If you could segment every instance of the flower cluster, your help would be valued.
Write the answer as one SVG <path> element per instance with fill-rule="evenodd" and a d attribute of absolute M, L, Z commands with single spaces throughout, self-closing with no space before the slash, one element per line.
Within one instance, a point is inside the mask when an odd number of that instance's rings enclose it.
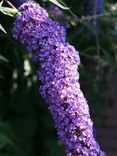
<path fill-rule="evenodd" d="M 14 23 L 13 33 L 13 37 L 18 40 L 25 45 L 29 52 L 32 53 L 33 60 L 39 62 L 40 67 L 37 74 L 42 83 L 39 89 L 42 96 L 46 101 L 49 105 L 49 109 L 53 117 L 59 138 L 65 146 L 66 156 L 105 156 L 105 153 L 101 151 L 99 146 L 95 140 L 93 134 L 93 127 L 92 129 L 93 124 L 90 118 L 89 112 L 89 108 L 82 92 L 80 89 L 80 86 L 78 82 L 79 76 L 77 69 L 80 62 L 79 54 L 78 53 L 73 46 L 68 43 L 65 38 L 66 34 L 64 27 L 57 22 L 52 20 L 48 17 L 48 13 L 38 4 L 32 2 L 28 2 L 23 4 L 19 9 L 21 12 L 20 16 L 18 14 Z"/>
<path fill-rule="evenodd" d="M 65 28 L 68 29 L 70 28 L 70 25 L 67 15 L 65 15 L 61 9 L 57 6 L 51 3 L 52 4 L 46 5 L 45 3 L 44 7 L 44 9 L 45 7 L 48 12 L 51 18 L 57 21 L 63 25 L 64 25 Z"/>
<path fill-rule="evenodd" d="M 50 13 L 53 17 L 55 16 L 59 18 L 63 18 L 63 14 L 64 15 L 61 9 L 57 6 L 53 4 L 50 4 L 47 8 Z"/>

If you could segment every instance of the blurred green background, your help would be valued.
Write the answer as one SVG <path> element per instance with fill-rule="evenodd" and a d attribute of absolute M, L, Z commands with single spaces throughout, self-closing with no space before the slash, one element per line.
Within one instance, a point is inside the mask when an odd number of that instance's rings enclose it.
<path fill-rule="evenodd" d="M 6 34 L 0 30 L 0 156 L 65 156 L 64 151 L 60 141 L 58 140 L 52 119 L 50 114 L 48 110 L 48 106 L 41 97 L 38 91 L 39 86 L 39 82 L 36 76 L 36 72 L 37 68 L 36 64 L 31 61 L 31 57 L 26 51 L 26 49 L 12 38 L 12 30 L 14 18 L 0 13 L 0 22 L 7 32 Z M 80 53 L 81 60 L 81 64 L 79 68 L 81 89 L 83 90 L 84 94 L 87 99 L 90 106 L 90 110 L 92 117 L 94 121 L 99 120 L 104 121 L 104 112 L 108 105 L 112 105 L 107 100 L 108 91 L 110 87 L 115 89 L 117 89 L 116 85 L 117 51 L 117 2 L 113 0 L 114 1 L 105 0 L 102 11 L 100 13 L 100 17 L 94 19 L 93 17 L 92 6 L 88 7 L 89 11 L 88 14 L 90 15 L 84 17 L 83 14 L 85 8 L 86 0 L 74 0 L 70 1 L 68 0 L 64 0 L 65 4 L 71 8 L 71 12 L 65 10 L 61 10 L 63 14 L 61 18 L 56 16 L 49 8 L 50 2 L 41 1 L 37 0 L 41 5 L 47 8 L 53 18 L 57 19 L 68 27 L 67 33 L 68 31 L 67 39 Z M 96 130 L 96 123 L 95 125 L 95 132 Z"/>

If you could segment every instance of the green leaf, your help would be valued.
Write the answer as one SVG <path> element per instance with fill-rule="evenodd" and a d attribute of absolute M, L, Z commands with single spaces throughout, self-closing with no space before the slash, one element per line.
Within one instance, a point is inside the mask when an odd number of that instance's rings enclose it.
<path fill-rule="evenodd" d="M 4 145 L 8 144 L 14 147 L 15 146 L 14 143 L 11 139 L 11 137 L 10 139 L 7 135 L 3 134 L 0 133 L 0 144 L 6 146 Z"/>
<path fill-rule="evenodd" d="M 13 17 L 17 14 L 19 14 L 19 11 L 17 9 L 13 9 L 8 7 L 4 7 L 0 6 L 0 10 L 3 14 Z"/>
<path fill-rule="evenodd" d="M 7 33 L 1 24 L 0 25 L 0 30 L 1 30 L 6 34 Z"/>
<path fill-rule="evenodd" d="M 2 6 L 3 2 L 3 0 L 0 2 L 0 6 Z"/>
<path fill-rule="evenodd" d="M 65 6 L 63 7 L 67 7 L 69 12 L 73 17 L 77 18 L 77 16 L 72 12 L 70 8 L 68 8 L 66 4 L 61 0 L 58 0 L 58 2 L 62 4 L 63 5 Z"/>
<path fill-rule="evenodd" d="M 0 61 L 9 62 L 4 56 L 0 55 Z"/>
<path fill-rule="evenodd" d="M 58 0 L 48 0 L 53 3 L 62 9 L 67 10 L 71 9 L 69 8 L 65 6 L 64 6 L 57 1 Z"/>
<path fill-rule="evenodd" d="M 0 121 L 0 147 L 2 148 L 7 145 L 9 145 L 13 147 L 15 149 L 17 149 L 16 142 L 14 139 L 14 137 L 10 128 L 7 124 Z"/>

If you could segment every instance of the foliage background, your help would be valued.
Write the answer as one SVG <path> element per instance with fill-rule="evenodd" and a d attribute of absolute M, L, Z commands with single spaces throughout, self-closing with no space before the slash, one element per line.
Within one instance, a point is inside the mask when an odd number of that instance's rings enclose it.
<path fill-rule="evenodd" d="M 0 13 L 0 21 L 4 27 L 8 34 L 4 34 L 1 30 L 0 33 L 0 156 L 46 156 L 65 156 L 64 151 L 62 146 L 57 137 L 53 122 L 48 110 L 47 105 L 41 97 L 38 92 L 38 87 L 40 82 L 37 79 L 36 75 L 35 75 L 37 67 L 31 60 L 31 56 L 26 53 L 26 49 L 21 45 L 14 40 L 11 35 L 13 24 L 13 18 Z M 80 79 L 81 87 L 89 103 L 92 116 L 92 118 L 103 118 L 103 113 L 105 108 L 107 104 L 106 97 L 106 91 L 109 87 L 109 83 L 108 80 L 110 76 L 115 77 L 116 75 L 117 59 L 117 45 L 116 47 L 117 39 L 117 5 L 116 0 L 111 1 L 107 0 L 104 1 L 104 6 L 102 14 L 108 13 L 109 15 L 98 18 L 98 25 L 92 24 L 92 19 L 87 19 L 85 20 L 82 18 L 84 6 L 86 0 L 74 0 L 70 1 L 68 0 L 64 0 L 67 6 L 71 6 L 71 11 L 79 18 L 77 19 L 67 11 L 63 11 L 64 16 L 64 20 L 69 24 L 67 40 L 72 44 L 79 50 L 81 58 L 81 63 L 79 71 L 80 73 Z M 51 2 L 44 2 L 38 0 L 38 2 L 45 6 Z"/>

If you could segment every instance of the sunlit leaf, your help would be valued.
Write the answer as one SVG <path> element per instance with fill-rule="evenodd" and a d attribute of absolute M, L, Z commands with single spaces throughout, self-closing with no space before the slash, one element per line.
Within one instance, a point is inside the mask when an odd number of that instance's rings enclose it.
<path fill-rule="evenodd" d="M 0 61 L 9 62 L 4 56 L 0 55 Z"/>
<path fill-rule="evenodd" d="M 12 17 L 19 13 L 20 12 L 16 9 L 11 8 L 7 7 L 0 6 L 0 11 L 4 14 Z"/>
<path fill-rule="evenodd" d="M 57 1 L 63 5 L 63 6 L 68 8 L 64 1 L 60 0 Z M 68 10 L 70 14 L 76 18 L 78 17 L 72 12 L 70 8 Z"/>
<path fill-rule="evenodd" d="M 1 30 L 6 34 L 7 33 L 2 25 L 0 23 L 0 30 Z"/>
<path fill-rule="evenodd" d="M 2 6 L 3 2 L 3 0 L 0 2 L 0 6 Z"/>
<path fill-rule="evenodd" d="M 59 7 L 65 10 L 69 10 L 71 8 L 69 8 L 65 6 L 64 6 L 56 0 L 48 0 L 53 3 Z"/>

